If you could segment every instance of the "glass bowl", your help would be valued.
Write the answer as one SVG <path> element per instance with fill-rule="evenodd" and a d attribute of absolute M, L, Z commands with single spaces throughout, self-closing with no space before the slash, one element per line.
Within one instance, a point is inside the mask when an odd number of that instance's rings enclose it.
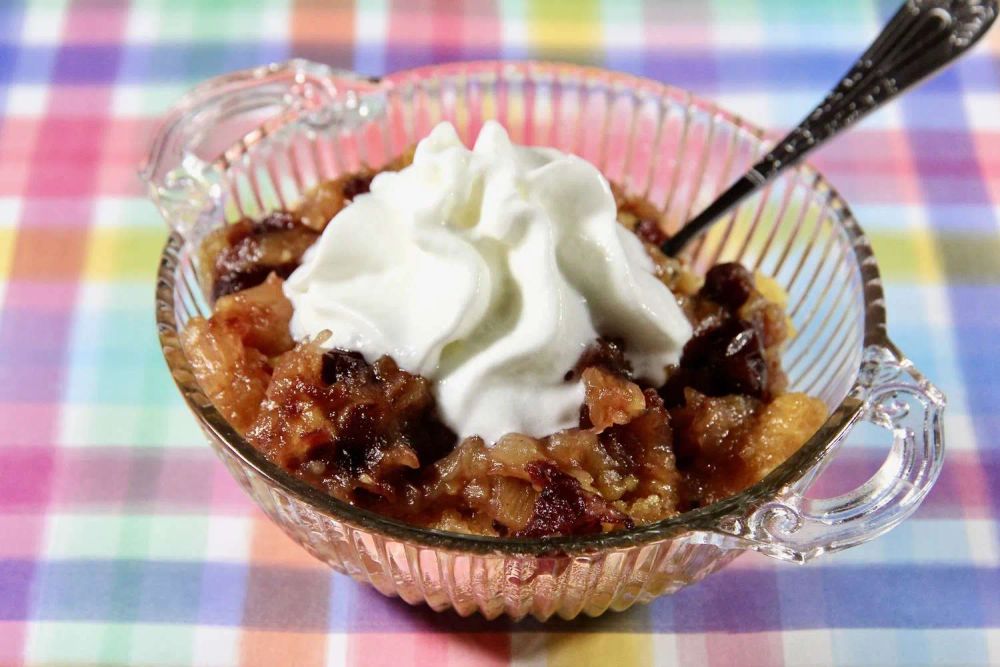
<path fill-rule="evenodd" d="M 689 252 L 698 269 L 734 259 L 777 280 L 789 294 L 788 311 L 798 332 L 783 355 L 792 388 L 822 398 L 831 413 L 824 426 L 794 455 L 755 486 L 727 500 L 634 530 L 593 536 L 528 539 L 487 538 L 418 528 L 352 507 L 309 486 L 268 462 L 221 417 L 200 389 L 178 339 L 189 318 L 210 312 L 198 280 L 195 249 L 205 234 L 222 225 L 294 204 L 308 187 L 365 165 L 378 167 L 404 151 L 442 119 L 449 119 L 468 143 L 486 119 L 498 119 L 518 143 L 554 146 L 587 158 L 630 194 L 645 197 L 662 210 L 666 231 L 674 230 L 766 151 L 763 132 L 737 117 L 681 90 L 632 76 L 570 65 L 529 62 L 458 63 L 417 69 L 374 80 L 299 59 L 220 77 L 193 89 L 166 117 L 141 175 L 172 230 L 161 257 L 156 293 L 156 317 L 164 356 L 182 395 L 231 474 L 271 519 L 314 556 L 385 594 L 466 615 L 550 618 L 621 610 L 696 582 L 750 549 L 786 561 L 801 562 L 873 539 L 913 513 L 936 479 L 943 461 L 942 418 L 944 398 L 887 339 L 883 295 L 877 266 L 867 239 L 839 194 L 810 166 L 799 166 L 742 205 Z M 876 474 L 858 488 L 835 498 L 811 499 L 804 494 L 857 424 L 865 420 L 883 429 L 888 456 Z"/>

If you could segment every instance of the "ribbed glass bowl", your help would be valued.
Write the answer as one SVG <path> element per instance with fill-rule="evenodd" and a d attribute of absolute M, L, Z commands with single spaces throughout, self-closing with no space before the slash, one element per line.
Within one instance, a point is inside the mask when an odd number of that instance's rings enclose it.
<path fill-rule="evenodd" d="M 224 420 L 201 391 L 178 339 L 189 318 L 211 312 L 196 276 L 196 247 L 205 234 L 220 226 L 294 204 L 310 186 L 365 165 L 379 167 L 411 146 L 443 118 L 452 121 L 463 140 L 471 143 L 485 119 L 498 119 L 518 143 L 554 146 L 595 163 L 609 179 L 658 206 L 668 233 L 699 210 L 765 151 L 764 135 L 741 119 L 679 89 L 622 74 L 561 64 L 492 62 L 451 64 L 398 73 L 376 81 L 301 60 L 215 78 L 192 91 L 167 115 L 142 174 L 172 231 L 161 258 L 156 295 L 156 314 L 164 356 L 179 389 L 233 478 L 286 533 L 329 566 L 408 602 L 470 614 L 571 618 L 624 609 L 696 582 L 748 550 L 798 562 L 874 538 L 913 513 L 935 480 L 943 460 L 941 421 L 944 398 L 886 338 L 884 304 L 876 262 L 864 234 L 839 195 L 810 166 L 795 168 L 735 211 L 689 253 L 697 269 L 733 259 L 774 278 L 789 294 L 788 311 L 798 333 L 783 354 L 792 389 L 820 397 L 831 411 L 827 423 L 793 457 L 758 484 L 733 498 L 651 525 L 607 535 L 527 540 L 478 537 L 417 528 L 354 508 L 306 485 L 268 462 Z M 857 422 L 865 420 L 885 429 L 887 459 L 871 480 L 845 495 L 818 501 L 803 495 Z"/>

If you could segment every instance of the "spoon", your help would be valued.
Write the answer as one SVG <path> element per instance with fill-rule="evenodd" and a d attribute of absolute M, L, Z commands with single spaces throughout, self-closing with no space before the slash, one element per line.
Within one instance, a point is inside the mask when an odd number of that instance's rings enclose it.
<path fill-rule="evenodd" d="M 998 0 L 907 0 L 864 53 L 826 97 L 806 118 L 745 174 L 663 244 L 662 249 L 668 256 L 675 256 L 691 241 L 720 219 L 724 213 L 831 138 L 854 125 L 861 118 L 959 57 L 981 38 L 992 24 L 998 13 Z"/>

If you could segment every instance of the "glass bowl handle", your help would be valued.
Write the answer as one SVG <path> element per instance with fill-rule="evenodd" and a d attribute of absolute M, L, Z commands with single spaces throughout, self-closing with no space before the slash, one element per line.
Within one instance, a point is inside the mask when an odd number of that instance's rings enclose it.
<path fill-rule="evenodd" d="M 934 483 L 942 467 L 944 455 L 942 424 L 945 397 L 890 343 L 868 346 L 861 368 L 856 418 L 839 436 L 842 441 L 861 419 L 890 431 L 892 442 L 888 456 L 874 476 L 857 488 L 840 496 L 822 499 L 805 498 L 804 494 L 815 475 L 801 488 L 791 489 L 778 498 L 758 505 L 731 529 L 747 547 L 778 559 L 804 562 L 824 553 L 841 550 L 870 540 L 891 529 L 915 511 Z"/>
<path fill-rule="evenodd" d="M 303 116 L 319 125 L 328 126 L 333 123 L 347 125 L 375 112 L 373 108 L 380 96 L 367 94 L 380 89 L 378 82 L 354 73 L 299 59 L 239 71 L 211 79 L 192 89 L 169 111 L 154 138 L 149 153 L 140 170 L 140 176 L 147 185 L 151 197 L 172 229 L 187 238 L 201 215 L 212 210 L 220 197 L 216 181 L 222 169 L 213 168 L 220 160 L 232 162 L 256 140 L 276 130 L 290 121 Z"/>

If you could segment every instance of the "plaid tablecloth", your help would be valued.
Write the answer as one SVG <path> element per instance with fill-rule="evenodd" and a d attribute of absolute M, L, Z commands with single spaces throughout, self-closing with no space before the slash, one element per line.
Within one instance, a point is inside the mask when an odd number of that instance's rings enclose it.
<path fill-rule="evenodd" d="M 164 369 L 152 321 L 153 275 L 166 230 L 134 176 L 156 119 L 188 86 L 217 73 L 298 55 L 373 74 L 434 62 L 498 57 L 579 60 L 688 87 L 774 129 L 792 126 L 848 65 L 895 7 L 895 0 L 624 2 L 519 0 L 497 4 L 447 1 L 330 3 L 221 1 L 63 2 L 0 0 L 0 664 L 300 665 L 659 664 L 1000 664 L 1000 252 L 1000 29 L 960 65 L 871 119 L 816 157 L 871 235 L 886 279 L 891 335 L 951 399 L 947 417 L 948 461 L 941 480 L 915 518 L 875 542 L 799 567 L 749 554 L 699 585 L 625 613 L 572 622 L 488 622 L 413 608 L 328 571 L 279 533 L 245 497 L 209 451 Z M 846 479 L 874 468 L 885 451 L 859 448 L 833 473 Z"/>

